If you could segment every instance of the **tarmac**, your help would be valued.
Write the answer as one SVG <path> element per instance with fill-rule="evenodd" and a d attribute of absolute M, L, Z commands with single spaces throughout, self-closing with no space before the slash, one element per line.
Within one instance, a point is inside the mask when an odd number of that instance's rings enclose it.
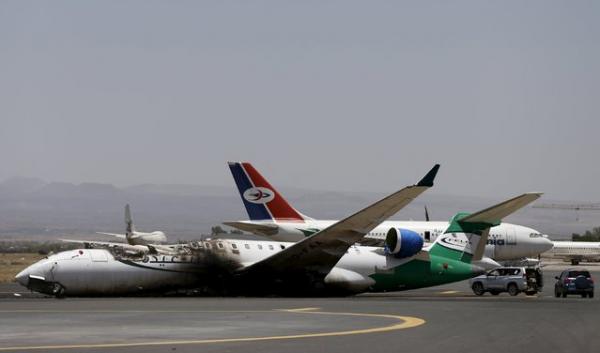
<path fill-rule="evenodd" d="M 596 335 L 600 322 L 600 298 L 586 299 L 578 297 L 554 298 L 553 292 L 554 276 L 567 265 L 558 264 L 544 268 L 545 285 L 543 292 L 531 297 L 521 294 L 512 298 L 508 294 L 475 296 L 465 282 L 419 290 L 338 298 L 273 298 L 165 297 L 119 298 L 76 298 L 56 299 L 29 293 L 16 284 L 0 285 L 0 352 L 262 352 L 388 352 L 392 351 L 461 353 L 478 350 L 489 352 L 600 352 L 600 335 Z M 600 266 L 580 266 L 592 270 L 595 278 L 600 276 Z"/>

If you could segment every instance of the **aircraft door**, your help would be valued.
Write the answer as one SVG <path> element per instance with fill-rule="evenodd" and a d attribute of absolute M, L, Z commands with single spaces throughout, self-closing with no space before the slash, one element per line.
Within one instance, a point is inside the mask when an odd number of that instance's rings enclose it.
<path fill-rule="evenodd" d="M 491 244 L 488 241 L 488 244 L 486 244 L 484 252 L 484 256 L 485 256 L 489 258 L 494 259 L 496 254 L 495 253 L 495 249 L 496 249 L 495 245 Z"/>
<path fill-rule="evenodd" d="M 516 235 L 516 230 L 513 228 L 511 227 L 507 229 L 506 234 L 506 240 L 505 245 L 515 245 L 517 244 Z"/>

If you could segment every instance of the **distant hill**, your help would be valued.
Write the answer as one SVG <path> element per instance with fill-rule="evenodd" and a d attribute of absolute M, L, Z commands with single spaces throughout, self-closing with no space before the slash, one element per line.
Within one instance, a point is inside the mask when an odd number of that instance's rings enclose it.
<path fill-rule="evenodd" d="M 60 182 L 47 182 L 34 178 L 12 178 L 0 183 L 0 239 L 39 239 L 50 240 L 65 237 L 99 237 L 94 232 L 122 232 L 124 227 L 123 220 L 123 205 L 131 203 L 136 226 L 143 231 L 163 230 L 174 240 L 195 238 L 210 232 L 211 227 L 227 220 L 247 219 L 247 216 L 234 185 L 229 188 L 220 186 L 146 184 L 120 188 L 110 184 L 94 183 L 75 184 Z M 340 219 L 385 195 L 379 193 L 322 191 L 279 187 L 291 203 L 302 212 L 314 218 L 327 219 Z M 600 224 L 600 215 L 592 212 L 577 214 L 573 211 L 528 208 L 510 217 L 507 221 L 533 227 L 556 238 L 570 238 L 572 233 L 582 233 Z M 433 220 L 446 220 L 459 211 L 475 211 L 503 200 L 438 194 L 432 189 L 397 214 L 394 219 L 423 220 L 425 204 Z"/>

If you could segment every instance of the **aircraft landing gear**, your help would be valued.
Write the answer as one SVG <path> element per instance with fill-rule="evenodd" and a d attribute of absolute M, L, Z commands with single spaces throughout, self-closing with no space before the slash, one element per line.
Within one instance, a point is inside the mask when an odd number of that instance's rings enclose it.
<path fill-rule="evenodd" d="M 62 285 L 58 283 L 54 283 L 53 287 L 52 288 L 52 296 L 53 294 L 56 298 L 61 299 L 65 297 L 64 292 L 65 294 L 65 289 Z"/>

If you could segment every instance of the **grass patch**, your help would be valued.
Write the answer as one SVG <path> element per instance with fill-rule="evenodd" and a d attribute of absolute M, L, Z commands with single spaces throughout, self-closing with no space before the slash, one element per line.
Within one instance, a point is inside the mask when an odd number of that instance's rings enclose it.
<path fill-rule="evenodd" d="M 14 281 L 14 277 L 21 271 L 30 265 L 38 261 L 45 256 L 35 253 L 0 253 L 0 283 L 5 283 Z"/>

